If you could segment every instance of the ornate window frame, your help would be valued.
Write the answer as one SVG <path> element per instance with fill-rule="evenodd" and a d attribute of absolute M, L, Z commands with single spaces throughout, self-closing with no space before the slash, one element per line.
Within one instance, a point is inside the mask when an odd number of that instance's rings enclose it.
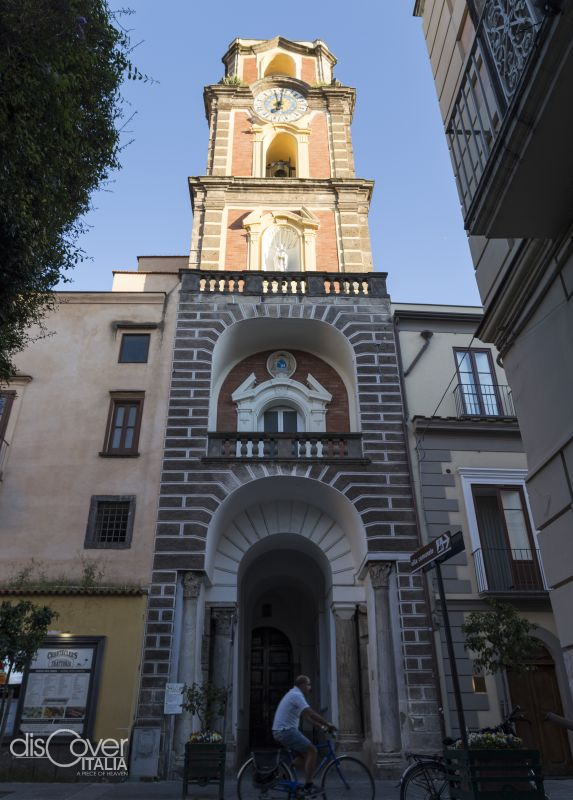
<path fill-rule="evenodd" d="M 306 432 L 326 432 L 326 407 L 333 397 L 311 374 L 307 375 L 307 385 L 280 375 L 258 384 L 255 374 L 251 373 L 231 395 L 237 407 L 237 432 L 251 432 L 259 430 L 259 421 L 265 411 L 276 405 L 290 405 L 301 415 Z"/>

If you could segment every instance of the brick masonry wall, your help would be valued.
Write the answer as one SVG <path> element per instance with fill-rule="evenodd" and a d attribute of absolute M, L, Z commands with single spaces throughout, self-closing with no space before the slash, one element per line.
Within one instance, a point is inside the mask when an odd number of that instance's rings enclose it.
<path fill-rule="evenodd" d="M 303 57 L 302 62 L 301 79 L 305 82 L 310 85 L 314 84 L 317 80 L 316 75 L 316 67 L 315 58 Z"/>
<path fill-rule="evenodd" d="M 244 57 L 242 60 L 242 75 L 240 76 L 243 81 L 248 84 L 254 83 L 257 79 L 257 74 L 256 57 Z"/>
<path fill-rule="evenodd" d="M 343 382 L 334 369 L 313 354 L 289 349 L 296 359 L 297 368 L 290 379 L 306 384 L 306 378 L 309 373 L 322 384 L 324 388 L 332 394 L 333 398 L 327 408 L 326 417 L 326 432 L 348 432 L 350 429 L 347 392 Z M 217 429 L 223 431 L 235 431 L 237 422 L 236 404 L 231 400 L 231 395 L 252 372 L 256 375 L 258 384 L 267 381 L 271 377 L 266 368 L 267 357 L 274 351 L 268 350 L 249 357 L 233 368 L 223 383 L 219 396 L 218 406 Z"/>
<path fill-rule="evenodd" d="M 317 271 L 330 271 L 337 272 L 340 268 L 339 264 L 335 217 L 334 212 L 330 211 L 321 211 L 313 210 L 313 212 L 320 222 L 316 243 L 316 267 Z"/>
<path fill-rule="evenodd" d="M 330 158 L 326 117 L 324 113 L 320 112 L 313 115 L 310 124 L 309 149 L 309 177 L 312 178 L 322 179 L 331 177 Z"/>
<path fill-rule="evenodd" d="M 232 147 L 232 167 L 231 174 L 240 177 L 250 177 L 252 174 L 253 152 L 253 147 L 251 127 L 247 113 L 240 111 L 234 111 L 234 118 L 233 136 Z"/>
<path fill-rule="evenodd" d="M 394 335 L 388 298 L 310 297 L 265 298 L 265 302 L 253 304 L 219 295 L 199 295 L 186 292 L 184 275 L 179 308 L 158 514 L 153 570 L 137 723 L 145 725 L 159 724 L 163 718 L 165 685 L 170 665 L 177 571 L 203 570 L 208 528 L 214 512 L 236 487 L 272 475 L 296 476 L 331 486 L 351 501 L 362 518 L 370 554 L 409 553 L 419 545 L 403 426 L 403 409 Z M 275 462 L 246 464 L 232 459 L 227 462 L 205 463 L 213 349 L 222 332 L 243 319 L 262 318 L 314 319 L 337 329 L 348 341 L 354 352 L 364 460 L 339 464 L 334 461 L 298 464 Z M 422 720 L 424 710 L 417 704 L 431 699 L 425 689 L 434 684 L 429 673 L 426 650 L 414 651 L 414 646 L 427 644 L 427 634 L 415 633 L 428 628 L 423 598 L 416 580 L 404 575 L 400 566 L 400 626 L 404 630 L 403 657 L 407 667 L 404 676 L 411 712 Z"/>
<path fill-rule="evenodd" d="M 227 235 L 225 255 L 225 269 L 230 270 L 243 270 L 247 268 L 248 249 L 247 234 L 243 226 L 243 219 L 250 213 L 252 209 L 244 210 L 229 209 L 228 214 Z"/>

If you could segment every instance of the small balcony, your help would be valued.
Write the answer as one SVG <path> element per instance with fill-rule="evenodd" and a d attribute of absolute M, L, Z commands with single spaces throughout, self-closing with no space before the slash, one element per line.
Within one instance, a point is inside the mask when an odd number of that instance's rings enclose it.
<path fill-rule="evenodd" d="M 314 460 L 325 461 L 359 460 L 363 458 L 361 433 L 277 433 L 255 432 L 209 432 L 208 437 L 208 447 L 207 458 L 212 459 L 252 461 L 310 461 Z"/>
<path fill-rule="evenodd" d="M 511 594 L 522 593 L 543 593 L 548 591 L 548 587 L 543 570 L 538 550 L 528 549 L 492 548 L 477 548 L 473 554 L 479 593 Z"/>
<path fill-rule="evenodd" d="M 479 385 L 458 384 L 453 391 L 455 401 L 456 411 L 458 419 L 477 418 L 502 418 L 516 420 L 516 415 L 510 387 L 496 384 L 486 385 Z"/>

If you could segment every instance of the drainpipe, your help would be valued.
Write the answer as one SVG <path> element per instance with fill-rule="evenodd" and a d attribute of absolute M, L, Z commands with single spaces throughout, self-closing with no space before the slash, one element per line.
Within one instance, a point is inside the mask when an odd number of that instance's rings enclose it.
<path fill-rule="evenodd" d="M 414 475 L 412 459 L 409 443 L 409 430 L 407 421 L 409 417 L 407 397 L 404 379 L 418 361 L 429 345 L 434 332 L 427 330 L 421 331 L 420 334 L 425 340 L 424 344 L 410 365 L 407 371 L 403 371 L 403 363 L 399 337 L 399 318 L 394 314 L 394 329 L 401 390 L 403 400 L 404 414 L 402 424 L 406 447 L 406 456 L 408 467 L 413 483 L 413 501 L 417 527 L 421 535 L 423 528 L 418 498 L 414 481 Z M 444 704 L 444 694 L 442 690 L 441 671 L 437 656 L 436 629 L 433 621 L 435 617 L 435 606 L 432 595 L 429 591 L 427 578 L 422 581 L 428 612 L 429 627 L 432 633 L 432 661 L 433 671 L 437 679 L 437 699 L 439 704 L 441 736 L 442 740 L 446 735 L 445 721 L 447 708 Z"/>

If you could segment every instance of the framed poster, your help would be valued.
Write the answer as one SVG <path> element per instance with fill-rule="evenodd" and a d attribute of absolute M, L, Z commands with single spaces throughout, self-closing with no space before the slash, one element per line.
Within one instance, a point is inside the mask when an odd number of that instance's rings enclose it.
<path fill-rule="evenodd" d="M 104 637 L 54 637 L 45 641 L 26 671 L 22 687 L 16 728 L 19 732 L 48 736 L 58 729 L 75 732 L 81 736 L 90 738 L 93 727 L 104 641 Z"/>

